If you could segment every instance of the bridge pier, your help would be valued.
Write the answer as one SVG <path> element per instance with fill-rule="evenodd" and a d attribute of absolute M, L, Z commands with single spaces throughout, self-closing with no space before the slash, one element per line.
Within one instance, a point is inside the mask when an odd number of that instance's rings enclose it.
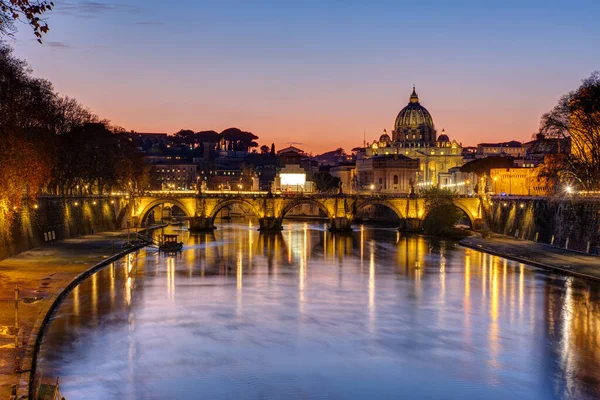
<path fill-rule="evenodd" d="M 414 232 L 422 230 L 422 220 L 421 220 L 417 218 L 406 218 L 401 220 L 400 226 L 397 230 L 409 232 Z"/>
<path fill-rule="evenodd" d="M 280 232 L 282 229 L 282 224 L 280 219 L 275 217 L 264 217 L 259 219 L 259 222 L 260 226 L 259 231 L 264 232 Z"/>
<path fill-rule="evenodd" d="M 472 229 L 477 231 L 483 229 L 485 224 L 484 225 L 484 221 L 482 218 L 478 218 L 474 220 L 472 224 Z"/>
<path fill-rule="evenodd" d="M 211 218 L 202 216 L 196 217 L 189 217 L 189 232 L 205 232 L 214 231 L 215 227 Z"/>
<path fill-rule="evenodd" d="M 351 220 L 345 217 L 334 217 L 330 222 L 330 224 L 329 231 L 334 232 L 348 232 L 352 231 L 351 224 Z"/>

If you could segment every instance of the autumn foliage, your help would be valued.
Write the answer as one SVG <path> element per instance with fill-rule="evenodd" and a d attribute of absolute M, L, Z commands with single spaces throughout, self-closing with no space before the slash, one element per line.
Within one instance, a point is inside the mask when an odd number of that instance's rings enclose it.
<path fill-rule="evenodd" d="M 10 48 L 0 43 L 0 172 L 0 222 L 5 227 L 10 224 L 14 215 L 21 207 L 32 204 L 40 194 L 65 195 L 102 194 L 115 190 L 140 191 L 148 185 L 148 168 L 142 156 L 125 133 L 119 133 L 74 99 L 58 95 L 49 81 L 34 77 L 26 63 L 14 57 Z"/>

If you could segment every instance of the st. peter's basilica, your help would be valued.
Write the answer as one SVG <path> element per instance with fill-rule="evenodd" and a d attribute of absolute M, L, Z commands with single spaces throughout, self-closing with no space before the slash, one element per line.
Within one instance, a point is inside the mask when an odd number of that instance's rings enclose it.
<path fill-rule="evenodd" d="M 444 131 L 438 136 L 434 124 L 432 116 L 426 108 L 420 104 L 419 98 L 414 87 L 408 105 L 401 110 L 396 118 L 391 137 L 384 131 L 378 140 L 365 144 L 364 153 L 360 154 L 357 163 L 357 171 L 360 187 L 366 187 L 383 192 L 410 192 L 411 186 L 426 187 L 445 183 L 449 169 L 463 165 L 462 146 L 455 140 L 451 141 Z"/>

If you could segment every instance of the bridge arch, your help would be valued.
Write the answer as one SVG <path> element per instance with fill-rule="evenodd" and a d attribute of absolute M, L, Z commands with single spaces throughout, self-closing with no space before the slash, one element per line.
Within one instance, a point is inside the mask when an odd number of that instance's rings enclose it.
<path fill-rule="evenodd" d="M 395 206 L 395 205 L 388 201 L 381 199 L 374 198 L 370 198 L 356 203 L 352 217 L 354 219 L 356 215 L 359 211 L 368 206 L 382 206 L 387 208 L 393 211 L 401 221 L 406 218 L 405 214 Z"/>
<path fill-rule="evenodd" d="M 464 205 L 453 200 L 453 204 L 455 208 L 461 211 L 468 220 L 469 222 L 470 228 L 474 228 L 475 226 L 475 222 L 476 218 L 472 215 L 472 213 L 470 209 Z M 422 221 L 424 221 L 428 218 L 429 214 L 429 210 L 426 210 L 422 218 Z"/>
<path fill-rule="evenodd" d="M 250 209 L 252 213 L 255 217 L 260 219 L 262 214 L 255 204 L 248 200 L 241 198 L 230 198 L 232 199 L 227 199 L 219 202 L 215 205 L 212 211 L 209 216 L 211 223 L 213 224 L 219 212 L 224 208 L 234 204 L 240 204 Z"/>
<path fill-rule="evenodd" d="M 161 198 L 154 200 L 147 204 L 139 215 L 140 215 L 140 221 L 143 225 L 146 220 L 150 212 L 155 208 L 160 205 L 165 204 L 173 204 L 179 208 L 185 213 L 188 218 L 194 216 L 194 212 L 187 207 L 184 203 L 176 199 L 170 198 Z"/>
<path fill-rule="evenodd" d="M 325 204 L 315 199 L 304 197 L 303 198 L 295 199 L 290 202 L 284 206 L 280 213 L 279 218 L 280 223 L 283 223 L 283 219 L 285 218 L 286 214 L 294 208 L 301 205 L 306 204 L 310 204 L 315 205 L 328 217 L 330 224 L 333 220 L 334 216 L 332 212 L 327 208 Z"/>

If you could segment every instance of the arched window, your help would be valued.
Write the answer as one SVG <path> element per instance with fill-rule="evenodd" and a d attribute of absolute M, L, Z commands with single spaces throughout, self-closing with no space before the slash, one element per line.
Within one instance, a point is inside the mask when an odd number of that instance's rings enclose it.
<path fill-rule="evenodd" d="M 394 175 L 393 180 L 394 185 L 397 185 L 399 182 L 398 175 Z"/>

